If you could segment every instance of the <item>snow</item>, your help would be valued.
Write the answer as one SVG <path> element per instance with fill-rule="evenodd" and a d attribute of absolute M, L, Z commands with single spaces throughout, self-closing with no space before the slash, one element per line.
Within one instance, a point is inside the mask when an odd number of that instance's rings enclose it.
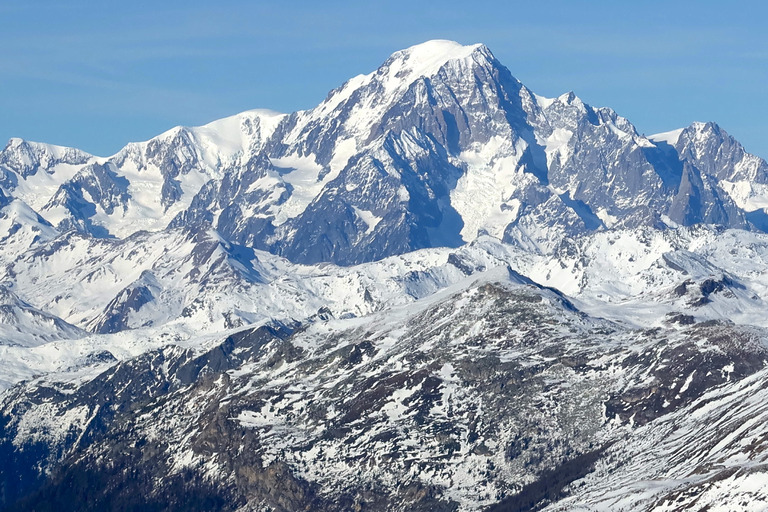
<path fill-rule="evenodd" d="M 350 158 L 357 153 L 357 141 L 353 138 L 348 138 L 338 142 L 335 148 L 333 157 L 329 164 L 330 169 L 335 172 L 342 170 L 347 164 Z"/>
<path fill-rule="evenodd" d="M 363 317 L 380 307 L 408 303 L 416 297 L 428 296 L 464 275 L 446 262 L 451 249 L 426 250 L 346 269 L 327 265 L 312 267 L 296 266 L 269 254 L 257 252 L 255 264 L 264 283 L 226 279 L 204 288 L 187 276 L 195 267 L 188 258 L 194 247 L 179 231 L 168 234 L 151 234 L 120 243 L 76 237 L 43 260 L 18 261 L 13 268 L 15 278 L 0 275 L 0 282 L 14 282 L 14 288 L 28 303 L 81 327 L 92 325 L 107 304 L 128 285 L 150 283 L 156 301 L 132 314 L 131 326 L 149 325 L 147 333 L 164 325 L 187 340 L 191 332 L 216 333 L 225 328 L 222 314 L 230 310 L 247 323 L 258 323 L 271 318 L 306 318 L 327 304 L 337 317 L 348 315 Z M 665 314 L 686 309 L 687 298 L 678 299 L 671 291 L 685 279 L 702 280 L 717 275 L 717 268 L 701 258 L 708 258 L 719 267 L 740 268 L 736 277 L 746 288 L 733 288 L 730 294 L 712 294 L 712 302 L 694 312 L 697 319 L 724 318 L 755 325 L 765 325 L 764 303 L 751 297 L 764 295 L 768 289 L 768 275 L 759 269 L 768 259 L 768 236 L 754 233 L 739 241 L 738 232 L 727 232 L 714 244 L 705 230 L 688 239 L 673 240 L 684 232 L 625 231 L 599 233 L 583 240 L 573 258 L 553 259 L 547 255 L 534 256 L 487 236 L 461 250 L 472 266 L 489 268 L 506 265 L 544 285 L 553 286 L 568 294 L 581 310 L 636 326 L 663 325 Z M 356 213 L 370 230 L 380 221 L 372 212 L 358 209 Z M 184 319 L 179 315 L 185 307 L 194 305 L 195 314 Z M 407 273 L 423 272 L 418 281 L 403 279 Z M 235 261 L 231 264 L 242 272 L 250 272 Z M 374 302 L 362 300 L 368 292 Z M 150 271 L 152 280 L 141 276 Z"/>
<path fill-rule="evenodd" d="M 206 157 L 206 162 L 212 169 L 224 162 L 231 161 L 239 155 L 247 153 L 255 143 L 256 150 L 273 134 L 279 124 L 288 115 L 267 109 L 253 109 L 225 118 L 217 120 L 202 126 L 189 129 Z M 255 125 L 256 133 L 252 132 L 251 125 Z"/>
<path fill-rule="evenodd" d="M 275 219 L 272 224 L 278 226 L 304 212 L 307 207 L 323 190 L 326 184 L 337 177 L 341 169 L 337 168 L 327 173 L 321 179 L 320 175 L 325 168 L 318 164 L 314 155 L 300 156 L 295 154 L 283 157 L 270 159 L 277 168 L 290 169 L 287 173 L 281 175 L 282 179 L 292 187 L 291 195 L 285 203 L 274 208 Z"/>
<path fill-rule="evenodd" d="M 40 243 L 54 238 L 59 234 L 54 228 L 41 221 L 37 213 L 30 208 L 25 202 L 19 199 L 14 199 L 0 211 L 0 242 L 2 249 L 0 253 L 0 261 L 11 260 L 13 256 L 21 253 L 36 243 Z"/>
<path fill-rule="evenodd" d="M 545 150 L 547 157 L 547 163 L 550 167 L 556 159 L 563 160 L 567 158 L 569 153 L 568 145 L 574 134 L 572 131 L 565 128 L 555 128 L 552 132 L 543 142 L 545 146 Z"/>
<path fill-rule="evenodd" d="M 632 134 L 631 134 L 620 129 L 616 124 L 608 121 L 605 125 L 613 134 L 620 138 L 625 139 L 632 138 Z"/>
<path fill-rule="evenodd" d="M 686 380 L 680 388 L 678 393 L 683 393 L 687 391 L 691 383 L 696 372 L 696 370 L 694 370 L 687 378 Z"/>
<path fill-rule="evenodd" d="M 204 184 L 263 152 L 266 141 L 286 119 L 296 123 L 283 142 L 297 145 L 286 155 L 271 158 L 274 168 L 249 186 L 248 192 L 271 191 L 259 204 L 242 205 L 248 216 L 270 211 L 277 226 L 303 213 L 356 156 L 382 142 L 369 140 L 372 127 L 419 78 L 463 73 L 488 50 L 447 41 L 432 41 L 396 53 L 381 70 L 351 79 L 315 109 L 290 116 L 265 110 L 248 111 L 195 128 L 177 127 L 147 142 L 130 145 L 111 159 L 88 158 L 128 179 L 129 202 L 109 215 L 99 205 L 92 220 L 124 240 L 101 240 L 58 232 L 37 218 L 38 209 L 55 223 L 70 214 L 64 207 L 45 207 L 58 190 L 86 166 L 58 163 L 21 181 L 0 220 L 0 283 L 9 288 L 0 299 L 0 391 L 24 380 L 86 382 L 114 362 L 89 363 L 89 356 L 107 351 L 120 361 L 172 344 L 199 352 L 216 345 L 228 334 L 276 321 L 303 323 L 294 345 L 323 364 L 302 376 L 299 364 L 282 364 L 258 374 L 259 361 L 231 371 L 228 376 L 265 389 L 284 389 L 283 398 L 254 405 L 230 419 L 247 428 L 265 431 L 266 465 L 291 443 L 307 439 L 318 426 L 293 424 L 312 403 L 312 383 L 320 382 L 317 394 L 349 383 L 350 375 L 366 378 L 418 369 L 421 361 L 408 354 L 433 354 L 448 347 L 449 362 L 421 369 L 440 381 L 439 396 L 427 411 L 432 420 L 468 425 L 467 391 L 459 376 L 462 364 L 491 354 L 505 364 L 518 364 L 550 386 L 541 395 L 544 422 L 601 417 L 577 401 L 548 404 L 550 389 L 589 389 L 613 379 L 616 394 L 630 384 L 651 385 L 653 376 L 630 375 L 613 356 L 624 348 L 640 354 L 645 334 L 636 329 L 658 328 L 665 345 L 692 341 L 702 350 L 709 341 L 692 338 L 684 325 L 669 325 L 670 315 L 689 314 L 696 320 L 732 320 L 764 343 L 768 289 L 768 235 L 700 226 L 685 228 L 661 217 L 672 229 L 618 229 L 569 238 L 557 230 L 525 233 L 544 238 L 539 252 L 500 242 L 529 200 L 522 193 L 542 184 L 519 164 L 529 145 L 502 123 L 490 127 L 490 134 L 450 155 L 449 162 L 464 171 L 450 194 L 450 205 L 462 216 L 464 247 L 423 250 L 353 267 L 296 265 L 270 254 L 231 246 L 214 230 L 190 236 L 181 229 L 164 230 L 168 222 L 187 207 Z M 746 448 L 766 439 L 766 372 L 740 382 L 733 362 L 709 372 L 723 378 L 723 385 L 675 411 L 675 399 L 662 402 L 669 414 L 645 426 L 610 418 L 601 434 L 619 441 L 583 487 L 574 486 L 561 510 L 578 510 L 580 496 L 596 510 L 632 510 L 653 502 L 662 510 L 678 506 L 659 497 L 687 487 L 713 510 L 723 509 L 717 498 L 739 496 L 754 508 L 768 500 L 761 487 L 767 457 Z M 369 452 L 380 455 L 400 450 L 414 479 L 441 485 L 462 510 L 480 509 L 506 491 L 483 481 L 489 459 L 503 466 L 514 426 L 503 425 L 500 438 L 487 440 L 491 458 L 472 453 L 467 430 L 458 436 L 457 461 L 440 468 L 429 464 L 444 454 L 431 437 L 414 428 L 398 445 L 376 439 L 380 425 L 343 446 L 323 440 L 289 460 L 299 475 L 315 480 L 359 475 L 360 468 L 346 462 Z M 490 282 L 541 300 L 549 323 L 534 326 L 576 338 L 575 351 L 593 350 L 590 370 L 582 375 L 525 345 L 525 322 L 503 324 L 494 335 L 484 335 L 491 324 L 477 300 L 479 287 Z M 84 429 L 98 411 L 75 407 L 60 418 L 45 403 L 24 419 L 19 435 L 28 440 L 44 435 L 61 440 L 69 427 Z M 768 186 L 753 180 L 759 165 L 745 157 L 734 167 L 733 178 L 717 183 L 745 212 L 768 208 Z M 420 389 L 417 382 L 390 389 L 372 413 L 392 424 L 407 424 L 415 414 L 412 399 Z M 166 170 L 146 153 L 151 142 L 160 143 L 170 159 L 192 164 L 178 176 L 183 198 L 168 207 L 159 200 Z M 111 312 L 108 305 L 137 287 L 150 291 L 151 301 L 124 312 L 125 330 L 114 334 L 91 334 Z M 574 132 L 563 122 L 550 131 L 533 132 L 551 165 L 569 158 Z M 333 352 L 339 332 L 356 341 L 367 338 L 377 351 L 333 375 L 341 357 L 321 360 Z M 622 138 L 622 144 L 648 147 L 626 120 L 599 109 L 601 136 Z M 343 119 L 332 152 L 313 150 L 305 135 L 326 130 L 330 118 Z M 384 212 L 351 206 L 368 236 L 382 223 Z M 426 154 L 415 127 L 397 141 L 408 158 Z M 558 294 L 510 276 L 509 269 L 563 292 L 581 313 L 560 309 Z M 586 108 L 571 92 L 554 99 L 534 96 L 542 110 L 558 102 Z M 680 394 L 690 392 L 697 371 L 687 370 L 670 383 Z M 614 208 L 596 207 L 595 214 L 610 229 L 623 220 Z M 199 463 L 194 452 L 181 450 L 171 460 L 175 469 Z M 40 158 L 55 161 L 69 149 L 36 144 Z M 650 136 L 651 141 L 677 144 L 683 129 Z M 701 304 L 703 280 L 725 283 Z M 375 464 L 365 475 L 393 479 L 386 464 Z M 573 182 L 540 189 L 558 195 L 574 191 Z M 275 205 L 285 185 L 292 191 L 285 204 Z M 408 188 L 398 184 L 397 199 L 410 201 Z M 321 451 L 339 461 L 330 467 L 322 466 Z M 740 469 L 724 479 L 713 468 Z M 510 481 L 523 485 L 521 474 L 509 469 Z M 342 412 L 329 406 L 326 419 L 338 419 Z M 445 308 L 427 322 L 417 316 L 434 314 L 436 308 Z M 24 164 L 34 163 L 27 153 L 18 154 Z M 710 125 L 693 124 L 698 136 Z M 20 148 L 23 141 L 13 138 L 10 148 Z"/>
<path fill-rule="evenodd" d="M 557 98 L 548 98 L 535 94 L 533 96 L 538 104 L 542 109 L 546 109 L 550 106 L 556 101 L 557 101 Z"/>
<path fill-rule="evenodd" d="M 282 417 L 278 414 L 275 405 L 269 403 L 265 403 L 260 411 L 252 411 L 246 410 L 241 412 L 236 419 L 242 426 L 250 428 L 273 427 L 277 426 L 283 422 Z"/>
<path fill-rule="evenodd" d="M 207 150 L 212 150 L 226 158 L 230 158 L 247 146 L 244 138 L 244 134 L 241 129 L 242 115 L 237 115 L 217 120 L 206 125 L 194 129 L 192 132 L 197 143 Z M 209 160 L 206 164 L 211 165 L 216 163 Z"/>
<path fill-rule="evenodd" d="M 477 50 L 483 47 L 482 43 L 464 46 L 456 42 L 447 40 L 431 40 L 400 51 L 393 54 L 391 64 L 384 82 L 387 95 L 391 94 L 409 84 L 419 77 L 429 77 L 435 75 L 448 61 L 462 60 L 468 58 Z"/>
<path fill-rule="evenodd" d="M 329 96 L 329 98 L 312 111 L 311 114 L 314 118 L 320 118 L 333 112 L 340 106 L 347 102 L 355 91 L 371 82 L 374 73 L 358 75 L 347 81 L 339 88 L 333 91 Z M 290 142 L 295 142 L 299 132 L 295 131 L 285 139 Z"/>
<path fill-rule="evenodd" d="M 372 213 L 372 212 L 355 207 L 353 207 L 356 214 L 366 225 L 367 227 L 365 234 L 367 235 L 372 233 L 377 225 L 383 219 Z"/>
<path fill-rule="evenodd" d="M 26 203 L 33 209 L 39 211 L 50 201 L 59 189 L 60 186 L 71 179 L 82 169 L 83 165 L 74 165 L 61 163 L 46 172 L 38 172 L 24 179 L 20 179 L 18 186 L 13 192 L 14 196 L 22 200 Z"/>
<path fill-rule="evenodd" d="M 28 203 L 31 208 L 40 212 L 49 222 L 56 225 L 70 215 L 64 207 L 48 205 L 63 184 L 71 180 L 89 164 L 112 165 L 111 170 L 127 180 L 130 198 L 124 208 L 119 205 L 112 214 L 108 214 L 97 205 L 97 212 L 91 219 L 96 225 L 103 226 L 109 233 L 122 238 L 141 230 L 156 231 L 164 229 L 177 214 L 189 207 L 193 198 L 207 181 L 221 176 L 223 168 L 236 164 L 239 158 L 251 152 L 260 150 L 265 140 L 271 135 L 287 115 L 264 109 L 255 109 L 217 120 L 199 127 L 175 127 L 148 141 L 130 144 L 110 158 L 90 157 L 86 163 L 75 165 L 56 161 L 74 149 L 30 143 L 47 167 L 45 172 L 39 172 L 20 180 L 12 195 Z M 150 144 L 159 144 L 163 150 L 171 150 L 178 162 L 191 164 L 190 170 L 176 177 L 182 190 L 181 198 L 169 206 L 161 202 L 161 191 L 165 181 L 164 173 L 146 153 Z M 17 148 L 23 141 L 9 144 L 11 149 Z M 174 146 L 180 140 L 181 146 Z M 44 162 L 54 162 L 50 166 Z"/>
<path fill-rule="evenodd" d="M 606 208 L 600 208 L 595 212 L 596 216 L 600 219 L 607 228 L 612 228 L 619 220 L 618 216 L 614 216 L 609 214 Z"/>
<path fill-rule="evenodd" d="M 283 398 L 257 403 L 229 419 L 257 432 L 264 448 L 263 464 L 282 459 L 303 478 L 320 483 L 357 476 L 390 478 L 397 468 L 383 463 L 362 469 L 349 461 L 365 453 L 385 454 L 397 451 L 414 465 L 419 478 L 440 486 L 465 510 L 482 509 L 498 499 L 497 488 L 485 481 L 489 460 L 499 467 L 511 467 L 503 448 L 510 445 L 514 425 L 500 427 L 502 438 L 485 442 L 498 457 L 475 454 L 468 438 L 469 413 L 481 406 L 466 391 L 459 374 L 461 363 L 494 353 L 501 361 L 528 364 L 531 371 L 546 360 L 517 343 L 519 325 L 505 325 L 502 340 L 486 335 L 484 307 L 476 298 L 484 283 L 498 283 L 518 293 L 540 294 L 545 304 L 555 304 L 554 293 L 511 282 L 507 264 L 539 279 L 549 270 L 571 261 L 527 254 L 487 237 L 458 249 L 430 249 L 346 269 L 330 265 L 298 266 L 264 253 L 255 253 L 263 280 L 239 298 L 251 300 L 264 319 L 307 316 L 321 305 L 329 305 L 334 314 L 357 307 L 357 318 L 310 323 L 297 339 L 295 345 L 320 362 L 338 346 L 328 342 L 337 333 L 347 333 L 347 340 L 372 339 L 376 348 L 375 356 L 334 374 L 327 361 L 302 376 L 297 365 L 285 364 L 260 372 L 255 365 L 230 372 L 229 379 L 254 380 L 253 386 L 266 386 L 284 391 Z M 597 470 L 593 483 L 575 490 L 586 495 L 595 510 L 631 510 L 678 486 L 699 483 L 705 478 L 682 471 L 708 461 L 733 465 L 742 464 L 745 444 L 761 435 L 765 419 L 756 404 L 765 404 L 764 375 L 749 382 L 729 383 L 726 390 L 716 389 L 686 410 L 672 412 L 657 430 L 636 426 L 616 446 L 616 459 L 628 466 L 607 478 Z M 431 354 L 444 349 L 452 358 L 427 370 L 440 380 L 439 397 L 428 410 L 429 422 L 451 421 L 459 432 L 453 458 L 445 461 L 444 450 L 431 433 L 415 428 L 396 443 L 376 438 L 388 426 L 410 426 L 416 411 L 412 400 L 420 385 L 407 383 L 391 389 L 369 415 L 381 419 L 372 430 L 352 435 L 348 444 L 322 439 L 307 444 L 321 429 L 315 422 L 305 422 L 307 407 L 357 374 L 363 379 L 386 372 L 416 371 L 408 353 Z M 637 300 L 637 308 L 659 301 L 646 284 L 633 283 L 647 271 L 674 284 L 677 271 L 657 266 L 660 255 L 676 250 L 674 246 L 697 247 L 716 259 L 741 248 L 729 240 L 709 244 L 705 235 L 659 233 L 649 240 L 641 229 L 596 234 L 581 242 L 576 257 L 585 257 L 582 269 L 566 266 L 562 275 L 573 274 L 576 307 L 593 298 L 592 312 L 602 313 L 610 309 L 596 301 L 595 290 L 617 289 L 612 300 Z M 92 379 L 96 369 L 81 370 L 77 377 L 67 368 L 87 354 L 107 347 L 119 360 L 170 343 L 202 350 L 218 343 L 227 332 L 217 325 L 203 337 L 199 331 L 206 329 L 206 314 L 185 324 L 171 320 L 165 325 L 75 340 L 59 340 L 34 348 L 0 347 L 0 356 L 18 376 L 3 377 L 7 386 L 16 377 L 30 378 L 37 372 L 50 372 L 48 378 Z M 104 281 L 78 291 L 84 299 L 120 274 L 140 272 L 136 265 L 149 255 L 157 284 L 171 283 L 176 290 L 185 290 L 180 280 L 188 268 L 182 257 L 193 249 L 182 239 L 176 242 L 157 233 L 138 240 L 104 269 Z M 547 389 L 576 389 L 580 384 L 590 389 L 624 377 L 615 355 L 620 346 L 638 350 L 638 335 L 631 330 L 625 335 L 607 334 L 594 349 L 597 357 L 588 359 L 595 370 L 581 377 L 571 370 L 552 365 L 543 376 Z M 676 454 L 696 446 L 689 436 L 702 424 L 695 418 L 715 419 L 751 394 L 757 393 L 755 404 L 737 408 L 742 426 L 722 431 L 705 452 Z M 94 410 L 71 409 L 58 430 L 44 434 L 60 440 L 71 426 L 76 433 L 94 417 Z M 239 293 L 229 281 L 213 292 L 190 287 L 196 298 L 230 306 Z M 50 424 L 54 411 L 41 406 L 23 424 L 24 440 L 43 435 L 39 426 Z M 542 395 L 542 420 L 549 429 L 549 413 L 593 415 L 577 401 L 551 406 Z M 707 265 L 684 252 L 671 262 L 685 267 L 692 279 L 709 272 Z M 467 276 L 446 261 L 452 252 L 489 271 Z M 176 470 L 198 462 L 193 452 L 183 449 L 168 459 Z M 755 481 L 737 479 L 712 493 L 734 493 L 755 487 Z M 570 315 L 584 326 L 610 325 L 553 307 L 557 322 Z M 595 342 L 593 337 L 570 332 L 580 351 Z M 164 277 L 156 262 L 171 253 L 166 267 L 179 270 Z M 754 248 L 758 240 L 768 245 L 768 237 L 752 233 L 743 245 Z M 670 329 L 665 344 L 689 339 Z M 73 248 L 72 252 L 95 255 L 104 247 Z M 624 426 L 606 425 L 606 435 L 613 435 Z M 687 390 L 694 373 L 688 373 L 680 391 Z M 676 464 L 677 456 L 690 457 L 692 464 Z M 327 418 L 338 418 L 339 411 L 328 409 Z M 366 304 L 366 291 L 374 297 L 375 304 Z M 467 321 L 466 312 L 473 311 L 476 323 Z M 438 308 L 444 308 L 439 316 L 426 317 Z M 307 450 L 286 450 L 295 445 L 307 446 Z M 727 424 L 712 424 L 713 433 Z M 73 282 L 82 280 L 78 274 L 69 277 Z M 588 276 L 586 287 L 581 285 L 583 274 Z M 40 356 L 30 365 L 30 354 Z M 75 267 L 88 265 L 76 260 Z"/>
<path fill-rule="evenodd" d="M 748 180 L 738 181 L 721 180 L 718 184 L 730 197 L 738 207 L 743 209 L 748 212 L 768 209 L 768 184 L 760 183 L 756 183 Z"/>
<path fill-rule="evenodd" d="M 381 68 L 371 73 L 354 77 L 339 88 L 331 92 L 326 100 L 312 110 L 297 113 L 297 124 L 283 140 L 288 144 L 296 144 L 319 126 L 326 125 L 328 117 L 341 117 L 345 124 L 337 129 L 348 138 L 353 138 L 358 149 L 369 143 L 372 128 L 379 122 L 390 107 L 401 98 L 414 82 L 422 78 L 429 78 L 448 66 L 457 73 L 476 52 L 483 52 L 490 58 L 487 48 L 480 44 L 464 46 L 453 41 L 433 40 L 394 53 Z M 333 170 L 347 161 L 353 144 L 347 140 L 342 148 L 338 143 L 335 150 Z M 346 118 L 340 115 L 341 109 L 351 108 Z M 353 103 L 351 98 L 362 91 Z"/>
<path fill-rule="evenodd" d="M 636 430 L 630 438 L 611 448 L 592 474 L 588 475 L 579 486 L 573 487 L 569 497 L 544 509 L 548 512 L 576 510 L 588 503 L 588 510 L 624 511 L 647 509 L 653 505 L 653 510 L 673 510 L 705 508 L 709 510 L 764 510 L 768 501 L 768 493 L 764 491 L 766 453 L 758 449 L 761 437 L 766 435 L 766 369 L 735 383 L 712 389 L 691 404 L 668 414 Z"/>
<path fill-rule="evenodd" d="M 660 133 L 649 136 L 648 139 L 652 141 L 660 142 L 664 142 L 672 146 L 676 145 L 678 141 L 680 136 L 685 129 L 683 128 L 674 130 Z"/>
<path fill-rule="evenodd" d="M 14 280 L 14 286 L 31 302 L 81 327 L 94 326 L 107 304 L 125 288 L 137 284 L 151 287 L 154 300 L 129 316 L 129 325 L 136 328 L 111 335 L 93 335 L 80 339 L 29 342 L 57 355 L 46 364 L 44 359 L 28 358 L 28 352 L 18 346 L 7 349 L 6 370 L 0 378 L 9 384 L 40 372 L 66 368 L 86 354 L 106 349 L 120 359 L 169 343 L 205 344 L 227 332 L 223 319 L 225 313 L 234 313 L 248 324 L 256 325 L 272 318 L 301 320 L 313 315 L 323 306 L 330 307 L 335 316 L 364 316 L 381 307 L 409 303 L 415 298 L 431 294 L 464 275 L 454 267 L 446 264 L 445 250 L 426 250 L 414 255 L 399 257 L 348 269 L 324 265 L 313 267 L 297 266 L 270 254 L 259 252 L 253 263 L 259 270 L 261 283 L 226 278 L 202 288 L 199 282 L 189 277 L 193 268 L 208 273 L 208 268 L 193 265 L 188 257 L 195 247 L 178 231 L 150 234 L 124 242 L 94 241 L 77 236 L 44 261 L 28 260 Z M 417 270 L 423 271 L 423 281 L 403 280 L 402 275 Z M 375 224 L 377 218 L 371 214 L 366 221 Z M 4 340 L 19 339 L 10 332 Z M 194 308 L 185 316 L 181 313 L 188 307 Z M 364 297 L 372 293 L 373 303 Z"/>
<path fill-rule="evenodd" d="M 410 407 L 404 403 L 408 399 L 418 392 L 420 388 L 401 388 L 394 391 L 390 396 L 390 400 L 383 406 L 381 410 L 387 417 L 389 422 L 397 422 L 409 413 Z"/>
<path fill-rule="evenodd" d="M 475 147 L 473 151 L 463 151 L 458 158 L 466 164 L 467 170 L 450 193 L 451 205 L 462 218 L 464 225 L 461 231 L 462 238 L 466 241 L 474 240 L 480 232 L 484 232 L 497 238 L 502 238 L 507 225 L 517 218 L 520 205 L 519 199 L 509 200 L 513 193 L 523 183 L 532 179 L 533 175 L 526 175 L 519 166 L 519 160 L 527 145 L 520 139 L 515 144 L 495 135 L 485 145 Z"/>

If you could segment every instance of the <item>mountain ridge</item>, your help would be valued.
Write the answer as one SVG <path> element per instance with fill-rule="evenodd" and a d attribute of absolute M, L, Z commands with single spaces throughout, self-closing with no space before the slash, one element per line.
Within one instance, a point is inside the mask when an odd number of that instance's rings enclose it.
<path fill-rule="evenodd" d="M 75 229 L 95 235 L 124 237 L 140 229 L 157 230 L 202 222 L 217 229 L 231 242 L 252 245 L 302 263 L 329 261 L 349 265 L 425 247 L 462 245 L 483 232 L 549 252 L 553 239 L 612 227 L 707 223 L 762 230 L 768 223 L 763 207 L 768 206 L 768 164 L 746 151 L 717 125 L 695 123 L 681 131 L 673 144 L 640 135 L 631 123 L 608 108 L 592 108 L 570 92 L 550 100 L 536 95 L 515 79 L 484 45 L 463 46 L 449 41 L 430 41 L 393 54 L 377 71 L 350 79 L 315 108 L 286 115 L 262 110 L 248 111 L 195 128 L 176 127 L 148 141 L 130 144 L 111 157 L 97 158 L 76 150 L 13 140 L 0 155 L 2 190 L 23 200 L 60 230 Z M 488 188 L 500 189 L 500 196 L 488 196 Z"/>

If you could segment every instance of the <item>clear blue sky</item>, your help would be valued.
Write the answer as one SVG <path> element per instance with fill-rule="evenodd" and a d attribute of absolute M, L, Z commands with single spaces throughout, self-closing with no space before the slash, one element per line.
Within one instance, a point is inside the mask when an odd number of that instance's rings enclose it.
<path fill-rule="evenodd" d="M 99 155 L 111 155 L 129 141 L 145 140 L 175 125 L 196 125 L 252 108 L 267 108 L 287 112 L 312 107 L 351 76 L 372 71 L 394 51 L 433 38 L 451 39 L 467 44 L 483 41 L 517 78 L 538 94 L 552 97 L 571 90 L 591 105 L 612 107 L 647 134 L 674 129 L 696 121 L 716 121 L 754 153 L 768 158 L 768 8 L 760 1 L 560 1 L 544 0 L 520 2 L 483 0 L 427 2 L 392 0 L 385 2 L 299 1 L 267 2 L 245 1 L 68 1 L 1 0 L 0 13 L 0 148 L 10 136 L 78 147 Z"/>

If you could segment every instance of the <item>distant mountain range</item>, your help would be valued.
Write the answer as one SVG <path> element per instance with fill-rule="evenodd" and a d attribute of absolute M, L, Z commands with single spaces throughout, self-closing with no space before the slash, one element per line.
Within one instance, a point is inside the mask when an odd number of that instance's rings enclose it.
<path fill-rule="evenodd" d="M 205 225 L 214 228 L 228 241 L 272 252 L 298 263 L 332 262 L 346 265 L 372 261 L 422 248 L 463 245 L 485 232 L 506 242 L 519 241 L 546 252 L 561 238 L 610 228 L 707 224 L 762 230 L 768 223 L 763 207 L 768 206 L 768 164 L 745 150 L 717 125 L 696 123 L 684 129 L 648 137 L 638 134 L 632 124 L 609 109 L 587 106 L 571 92 L 551 100 L 536 95 L 515 79 L 485 46 L 433 41 L 393 54 L 376 72 L 351 79 L 315 108 L 287 115 L 254 110 L 197 128 L 175 128 L 147 142 L 131 144 L 110 158 L 96 158 L 78 150 L 12 139 L 0 155 L 3 191 L 9 196 L 23 202 L 61 232 L 72 229 L 100 238 L 125 238 L 136 232 Z"/>
<path fill-rule="evenodd" d="M 768 399 L 768 316 L 768 165 L 712 122 L 646 137 L 611 109 L 588 106 L 572 93 L 545 99 L 526 88 L 483 46 L 431 41 L 395 53 L 374 72 L 352 78 L 313 109 L 287 114 L 255 109 L 196 128 L 178 127 L 105 158 L 66 148 L 12 138 L 0 157 L 0 451 L 0 510 L 183 510 L 285 511 L 306 510 L 755 510 L 768 507 Z"/>

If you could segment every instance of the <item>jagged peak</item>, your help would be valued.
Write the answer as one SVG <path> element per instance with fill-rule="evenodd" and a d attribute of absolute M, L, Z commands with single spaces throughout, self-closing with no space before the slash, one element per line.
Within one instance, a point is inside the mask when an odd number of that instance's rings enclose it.
<path fill-rule="evenodd" d="M 737 143 L 739 143 L 716 123 L 711 121 L 706 122 L 694 121 L 687 127 L 681 130 L 680 136 L 684 140 L 693 141 L 710 139 L 710 138 L 731 140 Z"/>
<path fill-rule="evenodd" d="M 446 40 L 431 40 L 393 53 L 379 68 L 368 74 L 355 76 L 340 87 L 332 91 L 327 98 L 326 103 L 338 104 L 340 97 L 346 98 L 356 89 L 375 81 L 382 83 L 388 92 L 404 88 L 420 78 L 427 78 L 433 76 L 448 63 L 454 61 L 462 61 L 474 56 L 487 61 L 495 60 L 489 49 L 482 44 L 463 45 L 454 41 Z"/>
<path fill-rule="evenodd" d="M 681 137 L 685 137 L 685 140 L 692 140 L 713 135 L 731 138 L 717 123 L 711 121 L 707 122 L 694 121 L 689 126 L 651 135 L 648 138 L 653 141 L 658 142 L 665 142 L 674 146 L 680 141 Z"/>
<path fill-rule="evenodd" d="M 737 143 L 730 134 L 716 123 L 711 121 L 704 122 L 698 121 L 694 121 L 688 126 L 682 129 L 681 130 L 681 134 L 692 140 L 713 137 L 732 140 Z"/>
<path fill-rule="evenodd" d="M 721 129 L 717 123 L 710 121 L 705 122 L 697 121 L 693 121 L 688 128 L 699 132 L 706 131 L 720 131 Z"/>
<path fill-rule="evenodd" d="M 401 97 L 413 84 L 421 79 L 431 78 L 450 65 L 454 65 L 457 70 L 462 65 L 493 65 L 497 60 L 484 44 L 463 45 L 455 41 L 443 40 L 431 40 L 393 53 L 381 66 L 371 73 L 355 76 L 338 88 L 331 91 L 324 102 L 311 110 L 298 112 L 299 119 L 303 118 L 310 123 L 324 118 L 333 112 L 353 101 L 358 91 L 370 88 L 373 94 L 378 98 L 360 102 L 360 110 L 367 112 L 360 117 L 365 118 L 364 126 L 356 126 L 349 131 L 358 134 L 367 134 L 372 120 L 377 118 L 386 110 L 387 105 Z M 295 142 L 303 126 L 287 137 L 288 142 Z M 386 101 L 379 101 L 385 97 Z"/>
<path fill-rule="evenodd" d="M 552 103 L 556 102 L 561 104 L 565 106 L 572 107 L 584 113 L 591 109 L 596 111 L 600 109 L 594 109 L 583 101 L 583 100 L 572 91 L 567 92 L 562 94 L 553 100 L 552 99 Z M 612 110 L 606 108 L 606 111 L 613 112 Z"/>

